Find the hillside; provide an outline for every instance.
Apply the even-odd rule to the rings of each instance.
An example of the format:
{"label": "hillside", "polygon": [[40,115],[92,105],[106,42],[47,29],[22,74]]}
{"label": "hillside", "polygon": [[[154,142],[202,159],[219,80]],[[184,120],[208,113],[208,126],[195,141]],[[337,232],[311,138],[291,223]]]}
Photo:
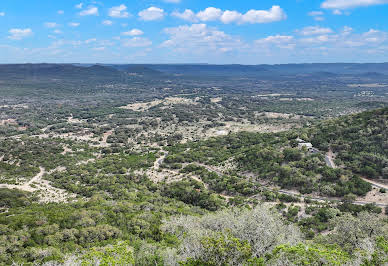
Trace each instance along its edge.
{"label": "hillside", "polygon": [[[233,265],[271,265],[306,264],[321,265],[322,261],[337,264],[359,265],[358,260],[361,256],[367,265],[384,265],[388,260],[388,225],[382,214],[382,208],[369,202],[353,202],[351,195],[363,196],[371,190],[371,185],[363,180],[351,169],[334,169],[326,165],[324,146],[320,147],[321,151],[312,153],[304,148],[298,149],[298,137],[314,140],[323,126],[328,123],[340,133],[350,124],[355,123],[360,131],[364,126],[372,130],[362,138],[370,145],[378,146],[379,135],[386,122],[386,108],[329,121],[308,128],[296,129],[278,133],[234,133],[205,140],[176,144],[178,137],[160,148],[134,150],[129,146],[110,142],[111,131],[106,127],[95,133],[102,138],[83,142],[81,138],[93,133],[84,134],[78,139],[66,139],[43,134],[39,137],[27,134],[19,138],[0,139],[0,174],[3,179],[0,189],[0,264],[26,263],[64,265],[95,265],[99,261],[119,262],[124,265]],[[74,118],[73,114],[67,120],[76,128],[89,120]],[[55,134],[69,132],[62,129],[64,123],[51,125]],[[370,151],[364,145],[357,154]],[[360,245],[360,241],[368,243],[367,247]],[[114,117],[106,112],[110,121]],[[120,111],[119,115],[132,114]]]}
{"label": "hillside", "polygon": [[116,79],[121,77],[125,73],[130,73],[142,76],[159,76],[163,75],[168,76],[175,75],[210,77],[241,77],[273,79],[301,77],[307,78],[320,79],[334,78],[373,79],[386,80],[388,73],[388,63],[374,64],[295,64],[273,65],[219,65],[197,64],[166,64],[162,65],[142,64],[124,64],[120,65],[112,64],[100,64],[96,65],[88,64],[0,64],[0,79],[37,79],[41,78],[58,79],[72,78],[75,79]]}
{"label": "hillside", "polygon": [[156,76],[163,75],[163,73],[159,71],[153,69],[148,66],[142,65],[116,65],[118,66],[113,66],[113,67],[129,74],[133,74],[143,76]]}
{"label": "hillside", "polygon": [[174,74],[194,75],[215,76],[249,76],[270,77],[275,78],[281,75],[300,75],[313,74],[322,78],[329,76],[338,76],[336,75],[349,76],[368,75],[371,73],[382,76],[388,75],[388,63],[370,64],[342,63],[330,63],[326,64],[322,63],[318,63],[314,64],[289,64],[267,65],[221,65],[199,64],[188,64],[176,65],[172,64],[158,65],[147,65],[147,67],[163,72]]}
{"label": "hillside", "polygon": [[70,81],[81,80],[115,80],[120,79],[123,75],[121,72],[113,68],[103,66],[99,65],[95,65],[84,67],[67,64],[15,64],[11,65],[0,65],[0,79],[9,80],[45,80],[49,79]]}
{"label": "hillside", "polygon": [[314,145],[322,150],[327,150],[331,149],[337,156],[337,164],[342,165],[353,172],[368,178],[375,178],[388,179],[388,108],[384,108],[376,110],[339,118],[334,120],[330,120],[320,123],[308,131],[309,138]]}
{"label": "hillside", "polygon": [[[342,197],[350,193],[358,195],[365,195],[372,187],[360,177],[377,178],[387,178],[388,167],[387,150],[388,145],[387,138],[387,108],[359,114],[342,117],[338,119],[325,121],[309,128],[273,134],[251,133],[244,132],[198,142],[180,145],[169,148],[170,153],[166,160],[168,167],[181,168],[185,172],[192,172],[203,177],[203,181],[214,191],[231,195],[251,195],[256,193],[257,188],[264,184],[276,184],[285,189],[296,189],[304,194],[315,193],[328,196]],[[298,148],[298,137],[312,143],[314,147],[319,149],[312,152],[305,149]],[[338,167],[327,164],[328,153],[329,147],[336,157],[335,164],[342,167]],[[218,174],[209,172],[207,166],[220,169]],[[225,171],[225,165],[233,165]]]}

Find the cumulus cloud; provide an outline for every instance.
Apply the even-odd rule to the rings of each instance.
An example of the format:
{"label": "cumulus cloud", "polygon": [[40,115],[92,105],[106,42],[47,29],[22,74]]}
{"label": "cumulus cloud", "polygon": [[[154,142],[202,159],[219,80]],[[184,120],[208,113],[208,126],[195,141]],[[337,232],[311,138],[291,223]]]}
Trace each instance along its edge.
{"label": "cumulus cloud", "polygon": [[58,9],[57,14],[62,15],[64,14],[64,11],[63,10],[59,10]]}
{"label": "cumulus cloud", "polygon": [[113,25],[113,21],[109,20],[106,20],[102,21],[102,24],[106,26],[110,26]]}
{"label": "cumulus cloud", "polygon": [[84,10],[79,13],[80,16],[92,16],[90,15],[98,16],[99,14],[98,8],[93,6],[92,6],[88,7],[88,8]]}
{"label": "cumulus cloud", "polygon": [[152,45],[152,41],[148,40],[150,39],[139,37],[134,37],[130,39],[126,39],[122,41],[122,45],[125,47],[147,47]]}
{"label": "cumulus cloud", "polygon": [[186,9],[183,13],[175,12],[171,14],[174,16],[191,22],[200,21],[206,22],[209,21],[220,21],[225,24],[232,23],[236,23],[240,24],[247,23],[255,24],[260,23],[269,23],[278,21],[283,20],[287,18],[287,16],[283,9],[279,6],[273,6],[268,10],[250,10],[244,14],[237,11],[232,10],[228,10],[224,11],[218,8],[213,7],[209,7],[195,14],[192,10]]}
{"label": "cumulus cloud", "polygon": [[191,10],[190,9],[186,9],[185,11],[181,13],[176,11],[175,10],[172,14],[172,16],[191,22],[196,22],[198,20],[195,13]]}
{"label": "cumulus cloud", "polygon": [[181,2],[181,0],[162,0],[167,3],[172,3],[176,4]]}
{"label": "cumulus cloud", "polygon": [[129,36],[139,36],[144,34],[144,32],[138,29],[132,29],[132,30],[125,32],[122,33],[122,35]]}
{"label": "cumulus cloud", "polygon": [[78,3],[80,4],[75,5],[75,8],[78,9],[82,9],[83,7],[83,3]]}
{"label": "cumulus cloud", "polygon": [[283,20],[287,18],[286,14],[285,13],[280,7],[281,6],[272,6],[272,7],[269,11],[263,10],[251,10],[247,12],[247,13],[243,15],[243,22],[254,23],[268,23]]}
{"label": "cumulus cloud", "polygon": [[145,21],[151,21],[158,20],[162,19],[165,15],[164,10],[160,8],[152,6],[152,7],[149,8],[141,11],[138,14],[141,19]]}
{"label": "cumulus cloud", "polygon": [[220,18],[220,19],[223,23],[227,24],[235,22],[241,21],[241,20],[243,16],[242,14],[236,11],[232,11],[226,10],[222,15]]}
{"label": "cumulus cloud", "polygon": [[364,7],[374,5],[388,4],[388,0],[325,0],[321,5],[322,8],[329,9],[346,9],[351,8]]}
{"label": "cumulus cloud", "polygon": [[5,16],[5,12],[0,12],[0,17],[4,17]]}
{"label": "cumulus cloud", "polygon": [[197,16],[199,20],[204,21],[212,21],[220,19],[220,18],[222,15],[222,10],[217,8],[211,7],[209,7],[204,10],[199,12],[198,12],[196,16]]}
{"label": "cumulus cloud", "polygon": [[387,40],[388,38],[388,33],[373,29],[370,29],[369,31],[362,34],[362,38],[366,41],[364,42],[373,43],[377,43],[375,44],[381,43]]}
{"label": "cumulus cloud", "polygon": [[264,38],[259,39],[254,42],[254,46],[255,45],[268,52],[268,50],[275,48],[285,49],[290,50],[295,48],[296,44],[294,36],[286,35],[271,35],[273,36],[268,36]]}
{"label": "cumulus cloud", "polygon": [[309,26],[297,31],[298,33],[305,36],[314,35],[319,35],[331,33],[333,32],[332,29],[328,28],[321,27],[317,26]]}
{"label": "cumulus cloud", "polygon": [[[327,56],[332,55],[334,59],[340,56],[348,55],[348,58],[355,58],[352,56],[356,53],[358,57],[365,56],[368,54],[386,54],[388,51],[388,33],[380,30],[372,29],[362,33],[355,33],[351,27],[346,26],[336,31],[321,30],[312,31],[312,34],[298,36],[278,35],[268,36],[264,38],[256,40],[252,49],[256,49],[267,56],[273,57],[281,55],[283,58],[291,55],[298,59],[301,56],[315,56],[319,58],[323,55]],[[300,33],[302,30],[296,31]]]}
{"label": "cumulus cloud", "polygon": [[236,37],[231,36],[215,28],[209,27],[205,24],[193,24],[192,26],[184,25],[176,27],[169,28],[165,28],[164,31],[168,36],[169,34],[169,39],[163,42],[161,46],[167,48],[171,48],[178,51],[184,52],[188,51],[198,53],[205,53],[209,51],[218,52],[228,52],[236,49],[240,49],[244,44]]}
{"label": "cumulus cloud", "polygon": [[30,28],[22,29],[14,28],[9,30],[9,34],[8,38],[14,40],[20,40],[30,36],[34,33],[33,32]]}
{"label": "cumulus cloud", "polygon": [[126,5],[122,4],[119,6],[115,6],[109,9],[109,13],[108,13],[110,17],[119,18],[126,18],[130,16],[129,12],[126,11],[127,9]]}

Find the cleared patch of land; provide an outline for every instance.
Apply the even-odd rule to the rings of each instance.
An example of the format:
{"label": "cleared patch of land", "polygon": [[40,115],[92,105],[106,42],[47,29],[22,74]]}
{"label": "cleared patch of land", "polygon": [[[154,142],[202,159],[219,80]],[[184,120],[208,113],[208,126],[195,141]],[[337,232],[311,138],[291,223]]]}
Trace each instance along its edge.
{"label": "cleared patch of land", "polygon": [[49,174],[55,171],[64,171],[66,168],[59,167],[49,172],[47,172],[44,168],[40,167],[40,172],[30,180],[22,185],[18,185],[0,184],[0,188],[16,189],[28,192],[32,192],[37,194],[39,198],[39,202],[45,203],[54,202],[66,202],[71,199],[76,197],[76,195],[69,193],[65,190],[57,188],[52,186],[49,181],[43,179],[44,174]]}

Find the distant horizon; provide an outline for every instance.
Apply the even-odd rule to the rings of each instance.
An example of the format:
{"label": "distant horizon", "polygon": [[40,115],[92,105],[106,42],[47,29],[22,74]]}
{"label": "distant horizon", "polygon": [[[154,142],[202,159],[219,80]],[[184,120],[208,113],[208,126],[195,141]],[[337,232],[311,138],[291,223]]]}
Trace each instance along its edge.
{"label": "distant horizon", "polygon": [[270,65],[268,66],[281,65],[303,65],[326,64],[388,64],[388,60],[384,62],[321,62],[289,63],[283,63],[275,64],[277,63],[272,64],[266,63],[251,64],[229,63],[220,64],[214,63],[102,63],[98,62],[94,63],[73,62],[71,63],[49,62],[41,62],[11,63],[0,63],[0,65],[29,65],[27,64],[35,65],[46,64],[51,65],[49,64],[56,65],[112,65],[204,65],[223,66],[232,65],[249,66]]}
{"label": "distant horizon", "polygon": [[82,62],[87,64],[97,62],[108,64],[126,64],[131,61],[140,64],[211,64],[217,65],[236,64],[242,65],[320,63],[355,62],[359,63],[378,62],[388,62],[388,0],[320,0],[316,1],[300,0],[264,0],[224,1],[220,0],[206,1],[184,0],[112,0],[108,1],[74,0],[63,1],[41,0],[32,1],[20,0],[3,0],[0,4],[0,38],[0,62],[6,63],[45,62],[65,63]]}

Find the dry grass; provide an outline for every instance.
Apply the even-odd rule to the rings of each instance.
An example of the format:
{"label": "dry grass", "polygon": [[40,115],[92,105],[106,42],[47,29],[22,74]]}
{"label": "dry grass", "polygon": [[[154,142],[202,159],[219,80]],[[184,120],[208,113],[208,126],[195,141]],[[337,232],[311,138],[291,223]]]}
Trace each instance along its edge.
{"label": "dry grass", "polygon": [[67,169],[63,167],[59,167],[47,173],[44,168],[40,167],[40,172],[34,177],[29,181],[21,185],[0,184],[0,188],[17,189],[28,192],[36,193],[39,198],[39,202],[43,203],[56,202],[67,202],[71,199],[76,197],[76,195],[68,193],[67,191],[62,189],[56,188],[51,185],[49,181],[43,179],[44,174],[49,174],[55,171],[63,171]]}
{"label": "dry grass", "polygon": [[121,109],[125,109],[130,110],[143,112],[157,105],[162,104],[163,104],[165,108],[171,107],[172,105],[177,104],[189,104],[187,105],[193,104],[197,104],[196,100],[188,99],[189,98],[175,97],[168,97],[162,100],[156,100],[149,102],[145,102],[129,104],[125,106],[120,107]]}

